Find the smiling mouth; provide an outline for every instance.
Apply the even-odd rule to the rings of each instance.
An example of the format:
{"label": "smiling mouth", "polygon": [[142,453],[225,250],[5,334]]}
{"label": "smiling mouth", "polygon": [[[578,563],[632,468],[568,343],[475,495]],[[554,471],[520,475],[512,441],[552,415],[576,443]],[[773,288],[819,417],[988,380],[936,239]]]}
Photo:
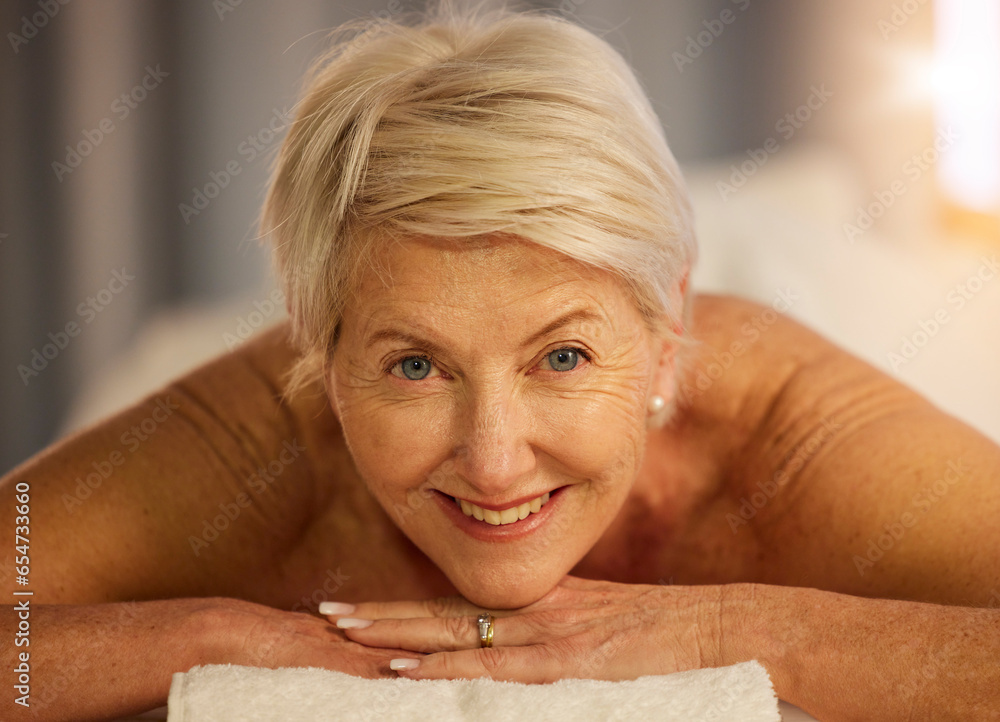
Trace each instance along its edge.
{"label": "smiling mouth", "polygon": [[512,524],[526,518],[531,514],[538,512],[550,500],[550,492],[546,492],[540,496],[516,506],[501,510],[485,509],[468,501],[452,497],[465,515],[495,526]]}

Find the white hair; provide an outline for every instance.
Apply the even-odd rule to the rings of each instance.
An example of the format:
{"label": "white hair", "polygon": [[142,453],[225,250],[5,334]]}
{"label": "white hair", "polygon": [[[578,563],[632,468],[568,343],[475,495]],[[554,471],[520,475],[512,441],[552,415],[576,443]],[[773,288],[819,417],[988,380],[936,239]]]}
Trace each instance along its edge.
{"label": "white hair", "polygon": [[656,115],[627,62],[604,40],[555,13],[465,6],[443,1],[423,13],[355,20],[334,31],[332,46],[307,73],[302,99],[276,162],[262,217],[262,232],[272,237],[276,265],[289,307],[294,340],[304,355],[289,378],[289,394],[322,375],[335,347],[340,320],[353,289],[384,241],[421,235],[476,240],[495,233],[516,236],[616,274],[626,283],[645,319],[670,338],[682,339],[688,295],[677,288],[697,254],[687,191]]}

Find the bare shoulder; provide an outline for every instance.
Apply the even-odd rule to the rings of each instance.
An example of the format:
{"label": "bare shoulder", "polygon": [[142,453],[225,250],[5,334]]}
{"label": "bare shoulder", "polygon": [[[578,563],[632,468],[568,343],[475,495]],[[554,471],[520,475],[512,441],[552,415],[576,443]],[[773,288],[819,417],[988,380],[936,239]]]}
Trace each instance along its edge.
{"label": "bare shoulder", "polygon": [[849,593],[957,603],[986,604],[994,591],[1000,601],[1000,529],[992,521],[1000,511],[1000,448],[978,432],[941,411],[912,390],[772,308],[730,297],[700,296],[694,306],[693,333],[699,343],[684,356],[680,417],[685,424],[698,423],[715,442],[712,448],[724,461],[720,472],[730,493],[729,511],[722,515],[733,536],[757,545],[755,577],[758,581],[821,587]]}
{"label": "bare shoulder", "polygon": [[284,325],[262,332],[236,350],[211,361],[127,409],[58,442],[7,475],[4,485],[25,481],[31,486],[33,574],[37,595],[46,603],[77,603],[163,597],[209,595],[254,596],[254,582],[280,566],[282,555],[298,543],[301,532],[322,506],[343,453],[340,433],[324,396],[307,394],[290,402],[282,396],[282,378],[295,357]]}

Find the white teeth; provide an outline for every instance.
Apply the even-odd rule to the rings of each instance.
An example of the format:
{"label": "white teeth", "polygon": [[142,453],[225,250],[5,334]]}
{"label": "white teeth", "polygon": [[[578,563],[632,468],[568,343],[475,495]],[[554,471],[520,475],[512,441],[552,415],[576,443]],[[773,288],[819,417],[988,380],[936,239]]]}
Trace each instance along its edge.
{"label": "white teeth", "polygon": [[456,499],[464,514],[493,525],[506,525],[525,519],[529,514],[538,512],[544,504],[549,501],[550,493],[546,493],[528,502],[500,511],[485,509],[465,500]]}

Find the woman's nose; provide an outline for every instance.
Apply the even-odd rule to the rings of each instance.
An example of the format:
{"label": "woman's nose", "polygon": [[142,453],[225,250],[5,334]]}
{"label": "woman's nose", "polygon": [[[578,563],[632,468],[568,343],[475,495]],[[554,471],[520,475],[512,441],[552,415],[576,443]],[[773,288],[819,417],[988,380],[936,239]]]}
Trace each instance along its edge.
{"label": "woman's nose", "polygon": [[460,421],[459,442],[454,453],[458,475],[485,500],[494,497],[500,498],[535,468],[535,454],[528,437],[529,420],[515,401],[501,394],[496,394],[470,404],[469,413]]}

